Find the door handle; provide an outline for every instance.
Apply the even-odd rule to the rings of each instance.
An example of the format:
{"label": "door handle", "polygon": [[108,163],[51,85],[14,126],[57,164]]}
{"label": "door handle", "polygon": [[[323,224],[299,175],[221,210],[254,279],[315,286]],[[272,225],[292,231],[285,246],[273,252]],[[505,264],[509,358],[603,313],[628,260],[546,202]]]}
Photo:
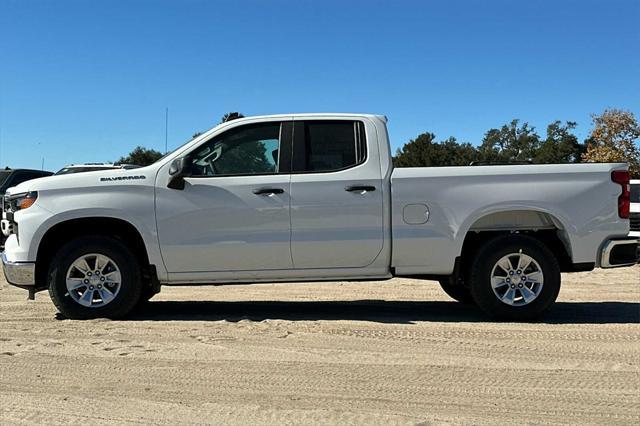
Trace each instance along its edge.
{"label": "door handle", "polygon": [[257,188],[252,191],[252,193],[258,195],[267,195],[280,194],[284,193],[284,190],[280,188]]}
{"label": "door handle", "polygon": [[365,185],[352,185],[354,186],[349,186],[345,187],[345,191],[352,192],[368,192],[375,191],[376,187],[375,186]]}

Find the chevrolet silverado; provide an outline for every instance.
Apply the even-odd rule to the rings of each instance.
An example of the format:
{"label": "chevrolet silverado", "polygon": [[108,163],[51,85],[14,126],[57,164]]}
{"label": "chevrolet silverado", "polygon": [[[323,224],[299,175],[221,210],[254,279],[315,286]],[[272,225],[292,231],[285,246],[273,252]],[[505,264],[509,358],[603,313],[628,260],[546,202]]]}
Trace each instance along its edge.
{"label": "chevrolet silverado", "polygon": [[629,237],[629,175],[626,164],[503,165],[423,168],[393,168],[385,116],[358,114],[293,114],[242,118],[220,124],[147,167],[54,176],[33,180],[9,189],[4,200],[11,231],[2,258],[6,281],[34,292],[47,289],[60,312],[68,318],[122,317],[160,290],[161,285],[213,284],[333,280],[386,280],[398,275],[438,280],[446,293],[460,302],[474,304],[491,316],[525,321],[543,314],[555,301],[560,290],[561,273],[632,265],[638,262],[638,239]]}

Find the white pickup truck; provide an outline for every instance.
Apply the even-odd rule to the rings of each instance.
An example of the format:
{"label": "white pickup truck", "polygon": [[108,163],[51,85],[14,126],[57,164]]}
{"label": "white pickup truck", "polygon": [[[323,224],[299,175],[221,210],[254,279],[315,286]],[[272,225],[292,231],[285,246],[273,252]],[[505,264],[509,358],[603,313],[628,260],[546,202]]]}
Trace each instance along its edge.
{"label": "white pickup truck", "polygon": [[12,235],[8,237],[2,257],[6,281],[34,292],[47,289],[61,314],[71,318],[122,317],[158,292],[161,285],[179,285],[334,280],[384,280],[398,275],[438,280],[448,295],[461,302],[474,303],[491,316],[521,320],[537,317],[553,304],[560,290],[560,273],[632,265],[638,262],[638,238],[629,238],[629,175],[625,164],[517,165],[393,169],[385,117],[376,115],[336,114],[297,114],[243,118],[220,124],[149,166],[132,170],[113,170],[35,179],[10,189],[4,201]]}

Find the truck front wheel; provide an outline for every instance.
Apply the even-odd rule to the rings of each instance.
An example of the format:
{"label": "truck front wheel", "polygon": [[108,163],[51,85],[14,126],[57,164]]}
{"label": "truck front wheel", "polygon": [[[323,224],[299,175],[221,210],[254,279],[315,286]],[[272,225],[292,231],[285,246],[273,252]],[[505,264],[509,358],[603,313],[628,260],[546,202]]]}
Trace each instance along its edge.
{"label": "truck front wheel", "polygon": [[61,248],[52,260],[49,275],[49,292],[52,300],[60,312],[66,317],[72,319],[86,319],[103,317],[115,319],[120,318],[129,313],[139,300],[142,288],[139,264],[135,255],[125,244],[114,238],[102,236],[86,236],[72,240]]}
{"label": "truck front wheel", "polygon": [[550,308],[559,294],[561,278],[559,265],[553,253],[542,243],[534,238],[519,234],[512,234],[494,238],[483,245],[476,254],[471,266],[471,294],[477,305],[485,312],[493,317],[516,320],[529,320],[537,318]]}

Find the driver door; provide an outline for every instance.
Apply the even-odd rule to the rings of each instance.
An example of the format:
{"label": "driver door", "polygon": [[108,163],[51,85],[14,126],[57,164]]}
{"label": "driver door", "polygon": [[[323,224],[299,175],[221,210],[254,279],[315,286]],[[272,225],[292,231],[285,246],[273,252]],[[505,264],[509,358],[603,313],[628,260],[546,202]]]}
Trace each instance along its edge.
{"label": "driver door", "polygon": [[[236,271],[255,271],[292,269],[292,262],[290,244],[290,159],[292,132],[292,122],[275,121],[240,125],[218,134],[189,153],[193,160],[193,176],[185,178],[184,190],[169,189],[166,185],[157,185],[156,210],[159,242],[165,265],[173,280],[215,279],[225,272]],[[162,181],[160,176],[168,173],[168,164],[159,173],[158,182]],[[233,278],[241,278],[242,274],[235,273]]]}

